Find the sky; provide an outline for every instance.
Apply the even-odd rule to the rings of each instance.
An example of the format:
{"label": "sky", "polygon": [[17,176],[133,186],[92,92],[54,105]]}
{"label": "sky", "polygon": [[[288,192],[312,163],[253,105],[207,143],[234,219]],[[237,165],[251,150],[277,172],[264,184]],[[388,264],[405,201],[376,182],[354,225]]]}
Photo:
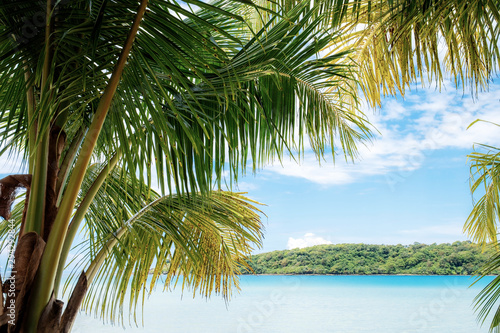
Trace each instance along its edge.
{"label": "sky", "polygon": [[[267,166],[254,175],[248,174],[240,179],[237,190],[247,192],[247,196],[266,205],[260,207],[264,213],[265,237],[262,248],[256,249],[257,253],[323,244],[358,243],[378,244],[447,243],[468,239],[461,231],[474,202],[469,189],[469,168],[467,157],[477,142],[499,146],[500,128],[491,124],[479,123],[467,129],[470,123],[477,119],[500,123],[500,114],[497,110],[500,102],[500,84],[494,82],[488,91],[479,93],[473,98],[461,89],[457,90],[451,83],[445,82],[440,91],[435,87],[427,88],[415,87],[404,96],[384,98],[382,107],[376,110],[365,108],[365,113],[378,132],[372,142],[360,148],[360,158],[353,163],[346,163],[337,157],[335,165],[329,161],[323,161],[320,166],[312,151],[307,151],[300,164],[290,160]],[[0,156],[0,176],[18,171],[18,163]]]}

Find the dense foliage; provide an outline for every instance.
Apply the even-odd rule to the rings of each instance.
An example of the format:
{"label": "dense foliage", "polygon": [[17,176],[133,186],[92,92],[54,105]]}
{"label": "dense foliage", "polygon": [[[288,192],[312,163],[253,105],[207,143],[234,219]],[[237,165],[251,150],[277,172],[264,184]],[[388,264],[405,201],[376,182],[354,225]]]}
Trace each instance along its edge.
{"label": "dense foliage", "polygon": [[[436,244],[428,245],[417,243],[410,245],[378,245],[356,244],[320,245],[307,248],[279,251],[254,255],[250,263],[255,274],[407,274],[436,275],[472,275],[483,266],[494,252],[492,248],[487,248],[483,252],[481,247],[468,241],[462,242],[458,241],[451,244]],[[246,270],[246,274],[252,273]]]}

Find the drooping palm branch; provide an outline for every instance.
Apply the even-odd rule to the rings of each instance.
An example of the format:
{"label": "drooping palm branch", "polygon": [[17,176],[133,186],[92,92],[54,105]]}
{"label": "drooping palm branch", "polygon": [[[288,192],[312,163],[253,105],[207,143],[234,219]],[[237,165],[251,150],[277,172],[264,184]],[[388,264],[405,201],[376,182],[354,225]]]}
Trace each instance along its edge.
{"label": "drooping palm branch", "polygon": [[[261,246],[263,231],[261,216],[262,212],[252,205],[257,204],[238,193],[215,191],[208,196],[193,192],[189,196],[169,195],[163,197],[151,190],[142,197],[137,196],[138,190],[128,175],[121,170],[115,169],[97,193],[85,216],[83,235],[76,238],[77,244],[69,254],[71,271],[70,278],[65,281],[66,287],[80,287],[78,279],[84,277],[89,289],[82,307],[112,321],[123,321],[124,305],[128,303],[130,312],[136,321],[135,309],[144,295],[152,292],[159,281],[168,290],[182,280],[182,287],[209,297],[213,292],[229,299],[232,285],[238,287],[237,276],[241,267],[247,267],[246,259],[254,248]],[[0,230],[0,236],[5,237],[11,230],[12,225],[19,227],[24,204],[22,200],[13,208],[10,227],[2,223]],[[99,173],[99,166],[93,166],[86,175],[82,189],[89,189]],[[76,291],[68,289],[69,294]]]}
{"label": "drooping palm branch", "polygon": [[331,52],[341,52],[345,50],[354,50],[350,60],[356,64],[356,78],[368,102],[373,106],[380,105],[382,96],[399,94],[404,95],[414,82],[419,82],[423,85],[434,83],[439,87],[444,80],[449,78],[454,81],[456,87],[470,88],[472,92],[487,88],[490,81],[498,71],[498,61],[500,54],[497,42],[499,38],[500,4],[496,1],[477,0],[473,1],[449,0],[418,0],[414,1],[395,0],[391,1],[353,1],[344,9],[342,38],[335,39],[330,46]]}

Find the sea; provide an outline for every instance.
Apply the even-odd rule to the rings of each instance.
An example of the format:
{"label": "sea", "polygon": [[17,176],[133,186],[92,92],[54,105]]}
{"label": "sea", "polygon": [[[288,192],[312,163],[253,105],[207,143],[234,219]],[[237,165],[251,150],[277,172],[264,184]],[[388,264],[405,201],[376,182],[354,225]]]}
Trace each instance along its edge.
{"label": "sea", "polygon": [[234,293],[228,303],[219,295],[213,295],[208,299],[199,296],[193,297],[191,292],[178,289],[167,291],[158,288],[145,300],[143,312],[139,311],[136,322],[126,314],[123,325],[106,323],[92,315],[81,313],[74,324],[73,332],[84,333],[125,333],[130,332],[173,333],[317,333],[327,332],[346,333],[366,332],[375,333],[445,332],[462,333],[488,332],[488,324],[480,325],[473,308],[473,299],[494,277],[486,277],[471,287],[475,277],[465,276],[356,276],[246,275],[240,278],[240,291]]}

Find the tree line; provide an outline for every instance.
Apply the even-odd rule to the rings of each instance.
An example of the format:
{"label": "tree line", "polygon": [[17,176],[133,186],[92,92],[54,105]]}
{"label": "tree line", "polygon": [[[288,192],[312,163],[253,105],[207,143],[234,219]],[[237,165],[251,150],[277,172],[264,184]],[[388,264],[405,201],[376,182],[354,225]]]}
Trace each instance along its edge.
{"label": "tree line", "polygon": [[276,251],[254,255],[249,262],[250,269],[245,269],[243,274],[291,274],[358,274],[362,275],[377,274],[405,274],[428,275],[473,275],[485,264],[495,251],[490,247],[482,247],[469,241],[458,241],[451,244],[433,244],[429,245],[418,243],[410,245],[386,245],[352,244],[322,245],[299,249]]}

